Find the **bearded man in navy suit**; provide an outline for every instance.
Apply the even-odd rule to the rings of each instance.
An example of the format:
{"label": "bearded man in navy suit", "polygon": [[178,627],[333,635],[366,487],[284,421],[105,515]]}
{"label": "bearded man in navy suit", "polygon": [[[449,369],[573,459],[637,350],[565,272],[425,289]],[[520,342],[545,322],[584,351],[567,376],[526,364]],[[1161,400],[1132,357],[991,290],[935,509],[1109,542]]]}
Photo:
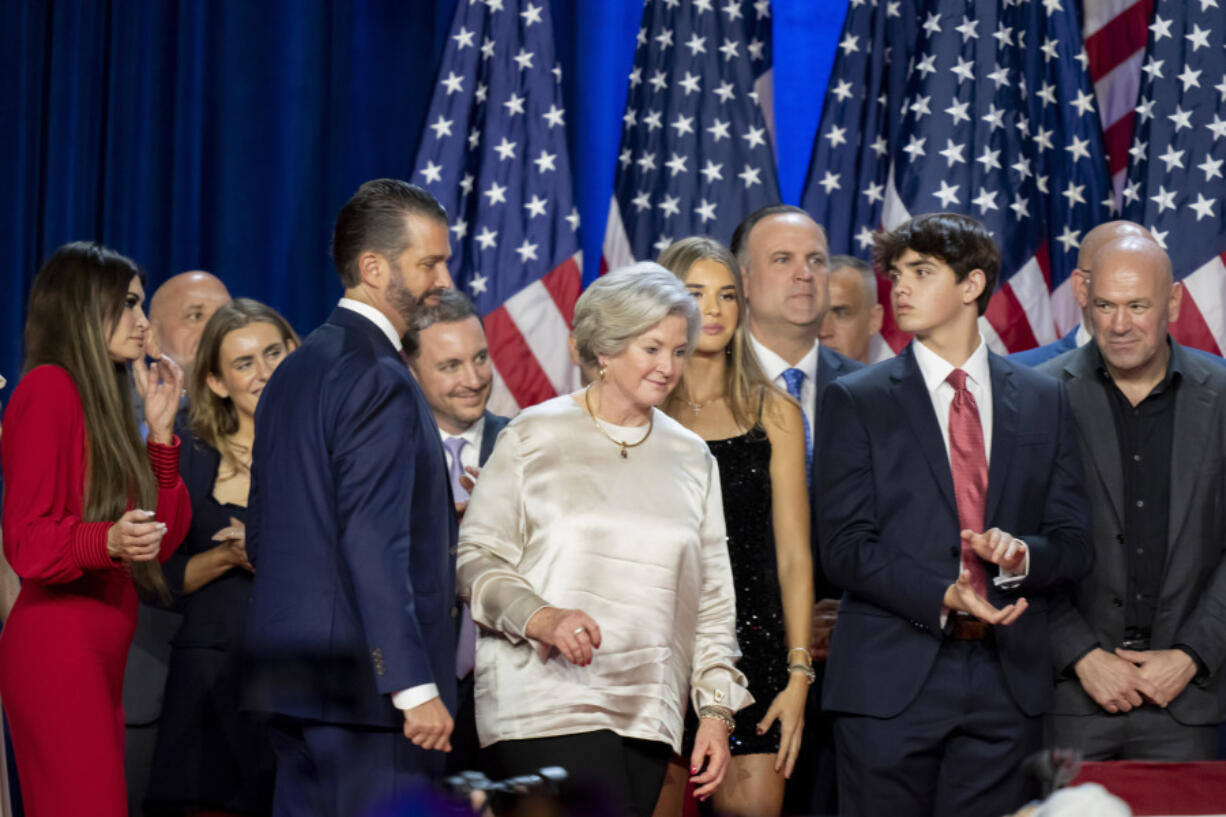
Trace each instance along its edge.
{"label": "bearded man in navy suit", "polygon": [[823,569],[845,590],[827,661],[823,704],[834,714],[840,814],[850,815],[995,817],[1021,807],[1029,793],[1018,767],[1041,743],[1040,717],[1051,700],[1053,682],[1048,647],[1047,599],[1060,587],[1087,575],[1094,556],[1086,534],[1089,522],[1073,415],[1062,383],[989,352],[977,325],[996,283],[1001,254],[983,226],[967,216],[939,213],[917,217],[878,237],[875,255],[893,282],[892,301],[899,327],[916,338],[898,357],[839,379],[827,388],[822,410],[819,532]]}
{"label": "bearded man in navy suit", "polygon": [[452,283],[447,268],[449,237],[445,211],[429,193],[405,182],[383,179],[365,183],[341,210],[334,231],[331,253],[346,292],[334,312],[277,370],[263,392],[257,412],[247,533],[248,555],[256,568],[247,639],[253,669],[247,707],[270,715],[270,735],[277,757],[274,815],[353,815],[443,772],[455,701],[455,551],[457,528],[443,450],[430,408],[406,365],[401,339],[419,308],[435,301]]}

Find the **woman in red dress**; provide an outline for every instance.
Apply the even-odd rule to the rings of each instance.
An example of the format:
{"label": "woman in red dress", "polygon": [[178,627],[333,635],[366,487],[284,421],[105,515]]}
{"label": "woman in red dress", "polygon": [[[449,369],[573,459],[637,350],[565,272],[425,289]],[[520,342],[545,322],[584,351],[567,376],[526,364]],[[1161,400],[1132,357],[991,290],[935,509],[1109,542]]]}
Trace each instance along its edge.
{"label": "woman in red dress", "polygon": [[[145,365],[144,341],[149,327],[143,312],[143,276],[132,260],[95,244],[74,242],[58,249],[40,270],[32,286],[25,333],[26,373],[16,388],[5,415],[0,454],[4,477],[3,538],[5,556],[24,583],[0,638],[0,698],[10,723],[26,814],[30,817],[124,817],[128,814],[123,767],[124,726],[121,693],[126,657],[136,622],[138,592],[166,596],[160,565],[181,541],[190,521],[190,500],[178,473],[178,441],[172,430],[182,384],[182,372],[165,356],[150,368]],[[128,363],[145,398],[148,443],[141,444],[128,383]]]}

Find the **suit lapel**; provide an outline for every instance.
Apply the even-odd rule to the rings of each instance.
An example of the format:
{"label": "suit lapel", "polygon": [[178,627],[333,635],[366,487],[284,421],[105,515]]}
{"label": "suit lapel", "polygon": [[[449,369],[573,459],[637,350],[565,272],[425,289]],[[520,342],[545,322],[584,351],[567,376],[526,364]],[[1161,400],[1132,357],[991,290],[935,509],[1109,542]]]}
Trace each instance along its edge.
{"label": "suit lapel", "polygon": [[957,508],[950,465],[939,424],[927,389],[910,345],[889,363],[894,368],[890,375],[893,382],[892,393],[899,405],[899,413],[906,418],[919,448],[927,462],[937,486],[953,514],[957,519]]}
{"label": "suit lapel", "polygon": [[1065,371],[1073,376],[1066,383],[1072,409],[1078,428],[1086,443],[1096,472],[1105,487],[1119,524],[1123,524],[1123,495],[1122,464],[1112,411],[1103,385],[1099,383],[1090,361],[1090,347],[1086,346],[1075,355],[1074,360],[1066,364]]}
{"label": "suit lapel", "polygon": [[[1186,356],[1181,365],[1185,375],[1175,397],[1175,413],[1170,468],[1171,498],[1167,557],[1168,563],[1194,497],[1194,489],[1207,448],[1200,430],[1211,428],[1213,411],[1216,394],[1204,384],[1204,375]],[[1173,353],[1183,352],[1172,343]]]}
{"label": "suit lapel", "polygon": [[984,519],[985,528],[989,526],[1001,497],[1008,474],[1018,427],[1018,411],[1016,387],[1012,377],[1012,373],[996,354],[989,353],[989,366],[992,395],[992,436],[988,491]]}

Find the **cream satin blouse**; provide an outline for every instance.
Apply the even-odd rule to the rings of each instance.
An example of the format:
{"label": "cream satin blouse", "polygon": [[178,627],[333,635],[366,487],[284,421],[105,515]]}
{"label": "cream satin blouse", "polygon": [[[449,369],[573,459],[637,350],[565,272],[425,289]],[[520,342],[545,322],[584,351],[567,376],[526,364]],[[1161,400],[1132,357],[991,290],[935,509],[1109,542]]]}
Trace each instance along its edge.
{"label": "cream satin blouse", "polygon": [[[753,701],[735,664],[740,655],[735,636],[735,597],[726,544],[718,468],[704,441],[657,409],[651,436],[622,459],[617,446],[600,434],[587,412],[567,395],[525,410],[505,428],[476,485],[460,530],[458,564],[460,593],[470,601],[474,620],[484,628],[477,641],[475,691],[477,728],[482,746],[504,740],[546,737],[606,729],[627,737],[661,741],[680,751],[687,686],[695,707],[716,703],[736,711]],[[600,625],[603,642],[588,667],[574,666],[556,651],[523,636],[528,618],[544,606],[582,609]],[[647,427],[605,427],[616,439],[639,440]]]}

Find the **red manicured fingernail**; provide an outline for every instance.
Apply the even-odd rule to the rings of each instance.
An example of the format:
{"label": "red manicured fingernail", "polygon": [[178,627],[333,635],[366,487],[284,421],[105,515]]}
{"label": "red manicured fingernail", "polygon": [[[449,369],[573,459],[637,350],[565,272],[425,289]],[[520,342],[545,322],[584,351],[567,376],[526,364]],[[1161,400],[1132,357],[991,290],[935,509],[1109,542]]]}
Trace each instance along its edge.
{"label": "red manicured fingernail", "polygon": [[697,774],[698,770],[699,769],[695,766],[691,766],[690,771],[691,775]]}

